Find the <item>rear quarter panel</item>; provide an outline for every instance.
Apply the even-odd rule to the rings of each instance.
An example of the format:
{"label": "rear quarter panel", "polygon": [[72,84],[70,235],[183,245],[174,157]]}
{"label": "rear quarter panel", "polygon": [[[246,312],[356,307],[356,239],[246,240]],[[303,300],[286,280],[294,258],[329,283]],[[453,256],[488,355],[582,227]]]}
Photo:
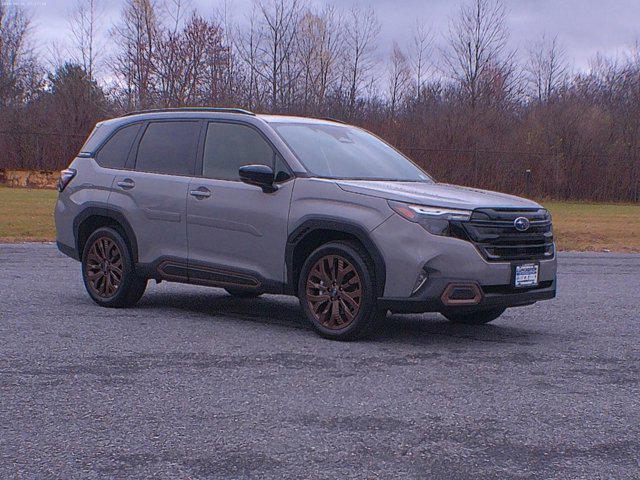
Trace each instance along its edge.
{"label": "rear quarter panel", "polygon": [[75,240],[73,224],[76,217],[81,211],[90,206],[98,206],[107,207],[109,197],[116,171],[100,167],[93,158],[75,158],[68,167],[77,170],[76,175],[67,186],[64,191],[59,194],[55,209],[54,216],[56,228],[56,238],[58,242],[70,247],[75,247]]}

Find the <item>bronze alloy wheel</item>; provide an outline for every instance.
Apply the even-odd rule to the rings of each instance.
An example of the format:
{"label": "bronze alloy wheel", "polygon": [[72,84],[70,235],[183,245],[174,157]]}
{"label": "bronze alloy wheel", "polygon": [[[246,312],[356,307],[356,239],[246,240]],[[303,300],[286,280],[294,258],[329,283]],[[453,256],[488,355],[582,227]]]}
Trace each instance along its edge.
{"label": "bronze alloy wheel", "polygon": [[319,259],[313,266],[309,272],[306,284],[306,299],[313,316],[323,327],[334,330],[342,329],[351,324],[361,308],[362,298],[362,285],[360,277],[355,268],[350,262],[340,255],[326,255]]}
{"label": "bronze alloy wheel", "polygon": [[97,238],[92,245],[86,258],[86,274],[89,286],[94,293],[101,298],[106,299],[113,297],[117,292],[123,280],[123,260],[121,251],[117,244],[110,238],[106,236],[102,236]]}

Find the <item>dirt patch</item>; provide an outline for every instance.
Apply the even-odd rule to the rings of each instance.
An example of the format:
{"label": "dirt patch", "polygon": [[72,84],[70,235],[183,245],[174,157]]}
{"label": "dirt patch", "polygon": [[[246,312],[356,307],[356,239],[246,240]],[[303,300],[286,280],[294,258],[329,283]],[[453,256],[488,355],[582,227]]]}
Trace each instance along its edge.
{"label": "dirt patch", "polygon": [[18,170],[10,170],[9,169],[0,171],[0,181],[5,185],[9,187],[50,188],[56,188],[59,172],[55,171]]}

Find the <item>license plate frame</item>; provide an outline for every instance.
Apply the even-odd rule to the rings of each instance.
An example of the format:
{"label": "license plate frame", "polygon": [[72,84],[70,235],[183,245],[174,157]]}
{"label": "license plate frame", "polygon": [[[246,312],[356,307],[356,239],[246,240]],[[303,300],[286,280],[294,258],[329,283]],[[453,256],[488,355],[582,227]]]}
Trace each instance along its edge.
{"label": "license plate frame", "polygon": [[512,264],[512,286],[517,289],[535,288],[535,287],[539,286],[539,279],[540,269],[539,262],[520,262]]}

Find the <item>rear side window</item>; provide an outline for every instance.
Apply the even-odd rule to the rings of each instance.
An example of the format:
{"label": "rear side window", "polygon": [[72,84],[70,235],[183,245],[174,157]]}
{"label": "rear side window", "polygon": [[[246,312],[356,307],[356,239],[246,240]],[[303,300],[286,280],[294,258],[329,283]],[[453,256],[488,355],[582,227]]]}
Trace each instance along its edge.
{"label": "rear side window", "polygon": [[157,122],[149,124],[139,144],[135,169],[138,171],[177,175],[193,175],[195,152],[197,145],[200,127],[199,122],[172,122]]}
{"label": "rear side window", "polygon": [[96,162],[101,166],[107,168],[122,169],[124,167],[132,145],[140,128],[141,124],[133,124],[125,127],[117,131],[102,147],[98,152],[95,158]]}
{"label": "rear side window", "polygon": [[105,129],[103,123],[98,123],[91,132],[89,136],[80,150],[80,154],[92,155],[100,144],[104,141],[105,137],[104,133]]}
{"label": "rear side window", "polygon": [[244,165],[259,164],[274,167],[274,151],[270,144],[253,128],[243,125],[231,123],[208,123],[203,159],[203,170],[202,175],[207,178],[227,180],[239,180],[239,168]]}

